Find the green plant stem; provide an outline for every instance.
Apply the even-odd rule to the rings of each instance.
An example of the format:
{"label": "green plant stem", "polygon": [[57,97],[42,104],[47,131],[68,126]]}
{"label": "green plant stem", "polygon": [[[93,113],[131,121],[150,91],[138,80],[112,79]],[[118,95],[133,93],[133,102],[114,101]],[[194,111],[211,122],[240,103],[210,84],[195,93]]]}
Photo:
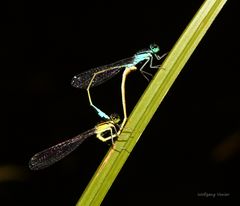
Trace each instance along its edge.
{"label": "green plant stem", "polygon": [[220,11],[227,0],[206,0],[196,14],[170,52],[157,73],[135,107],[128,120],[123,130],[115,144],[115,147],[110,149],[104,158],[101,164],[95,173],[76,206],[93,206],[100,205],[106,194],[131,152],[141,135],[157,109],[163,99],[185,64],[199,43],[217,15]]}

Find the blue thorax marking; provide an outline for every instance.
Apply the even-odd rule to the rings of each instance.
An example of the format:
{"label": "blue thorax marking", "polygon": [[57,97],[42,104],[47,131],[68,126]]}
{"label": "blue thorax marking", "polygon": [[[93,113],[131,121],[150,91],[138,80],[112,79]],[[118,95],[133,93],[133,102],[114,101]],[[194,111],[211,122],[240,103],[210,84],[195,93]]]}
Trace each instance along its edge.
{"label": "blue thorax marking", "polygon": [[137,53],[134,57],[133,64],[135,65],[144,60],[148,59],[152,57],[152,54],[150,52],[147,52],[143,53]]}

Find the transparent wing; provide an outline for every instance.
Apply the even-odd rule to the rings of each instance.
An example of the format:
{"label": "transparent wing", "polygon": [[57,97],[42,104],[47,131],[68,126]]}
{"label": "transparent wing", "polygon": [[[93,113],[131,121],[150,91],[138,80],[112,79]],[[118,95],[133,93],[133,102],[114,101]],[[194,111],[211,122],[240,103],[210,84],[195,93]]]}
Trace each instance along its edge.
{"label": "transparent wing", "polygon": [[55,163],[63,158],[73,151],[88,137],[94,134],[95,134],[95,128],[92,129],[87,131],[83,133],[65,141],[53,146],[38,153],[33,156],[30,160],[29,164],[29,168],[32,170],[38,170],[43,169]]}
{"label": "transparent wing", "polygon": [[108,80],[114,76],[123,68],[130,66],[132,66],[134,59],[134,57],[130,57],[130,58],[123,59],[118,61],[114,63],[99,67],[94,68],[79,74],[73,77],[72,82],[71,80],[71,85],[74,87],[83,89],[87,89],[87,88],[95,73],[98,73],[95,77],[92,82],[91,87],[97,86],[103,83]]}

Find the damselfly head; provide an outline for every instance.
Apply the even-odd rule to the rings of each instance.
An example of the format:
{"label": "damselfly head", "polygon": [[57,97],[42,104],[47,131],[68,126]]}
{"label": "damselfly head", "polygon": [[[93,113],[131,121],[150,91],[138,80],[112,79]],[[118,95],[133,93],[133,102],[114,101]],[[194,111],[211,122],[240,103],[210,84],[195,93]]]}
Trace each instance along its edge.
{"label": "damselfly head", "polygon": [[116,124],[120,122],[120,120],[121,120],[119,115],[115,113],[114,113],[110,115],[110,119]]}
{"label": "damselfly head", "polygon": [[159,46],[156,44],[151,44],[150,46],[150,50],[155,54],[159,52],[160,50]]}

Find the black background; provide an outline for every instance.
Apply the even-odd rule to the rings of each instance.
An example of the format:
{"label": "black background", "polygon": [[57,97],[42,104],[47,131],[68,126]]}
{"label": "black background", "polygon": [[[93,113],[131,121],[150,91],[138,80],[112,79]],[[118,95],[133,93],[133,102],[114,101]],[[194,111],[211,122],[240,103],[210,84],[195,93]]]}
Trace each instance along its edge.
{"label": "black background", "polygon": [[[203,1],[134,1],[93,1],[73,3],[68,1],[52,3],[46,2],[8,2],[2,7],[1,40],[1,105],[0,182],[0,205],[74,205],[77,201],[110,146],[93,138],[88,140],[70,155],[60,162],[42,171],[35,172],[28,170],[28,161],[33,154],[58,142],[91,128],[100,120],[89,106],[86,92],[71,87],[70,82],[73,76],[90,68],[110,63],[123,58],[131,56],[137,51],[147,47],[154,42],[160,45],[162,53],[169,52]],[[167,205],[183,203],[195,204],[207,201],[238,201],[239,191],[240,128],[239,89],[238,36],[237,16],[234,3],[229,1],[225,6],[191,57],[154,116],[107,195],[102,205]],[[120,91],[121,74],[106,83],[92,90],[93,101],[108,114],[116,112],[122,115]],[[137,71],[127,79],[127,104],[129,114],[148,84]],[[204,193],[215,194],[215,197],[199,196]],[[217,193],[227,194],[227,197],[218,197]]]}

